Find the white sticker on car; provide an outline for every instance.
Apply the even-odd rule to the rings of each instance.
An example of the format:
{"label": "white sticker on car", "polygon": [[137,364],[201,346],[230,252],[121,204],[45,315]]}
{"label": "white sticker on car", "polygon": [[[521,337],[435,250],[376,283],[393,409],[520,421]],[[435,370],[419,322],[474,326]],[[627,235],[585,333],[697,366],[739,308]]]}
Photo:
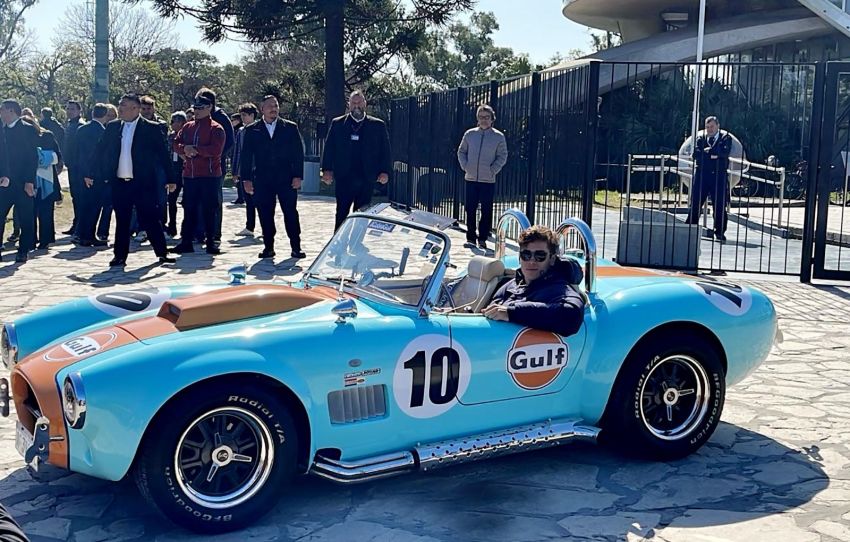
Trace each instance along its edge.
{"label": "white sticker on car", "polygon": [[89,356],[102,350],[113,343],[118,337],[116,333],[111,331],[98,331],[91,334],[73,338],[58,345],[52,348],[43,355],[43,360],[51,362],[61,362],[70,361]]}
{"label": "white sticker on car", "polygon": [[507,355],[507,371],[518,387],[528,390],[538,390],[544,388],[556,380],[568,363],[569,359],[569,352],[568,345],[555,333],[525,327],[516,337]]}
{"label": "white sticker on car", "polygon": [[704,296],[716,307],[725,313],[734,316],[740,316],[747,313],[752,306],[752,295],[750,291],[744,287],[716,282],[695,281],[687,283],[694,288]]}
{"label": "white sticker on car", "polygon": [[403,412],[412,417],[421,419],[436,417],[450,410],[462,397],[468,387],[471,374],[471,365],[469,357],[464,348],[457,343],[452,344],[448,336],[430,334],[421,336],[408,343],[399,356],[393,376],[393,393],[396,403]]}
{"label": "white sticker on car", "polygon": [[153,289],[122,291],[104,293],[89,297],[89,301],[99,310],[113,317],[123,317],[161,306],[163,302],[171,298],[171,290],[167,288]]}

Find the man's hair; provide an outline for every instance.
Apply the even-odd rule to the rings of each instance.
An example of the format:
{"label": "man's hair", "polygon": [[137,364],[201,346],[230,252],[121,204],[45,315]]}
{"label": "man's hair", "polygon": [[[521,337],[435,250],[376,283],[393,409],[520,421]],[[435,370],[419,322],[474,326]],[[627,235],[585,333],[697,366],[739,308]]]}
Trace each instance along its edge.
{"label": "man's hair", "polygon": [[555,232],[546,226],[539,225],[535,225],[520,233],[518,240],[518,245],[522,248],[535,241],[543,241],[547,243],[550,254],[558,254],[559,240]]}
{"label": "man's hair", "polygon": [[92,109],[92,118],[101,118],[106,116],[108,112],[109,108],[108,108],[107,104],[101,103],[96,103]]}
{"label": "man's hair", "polygon": [[41,109],[41,115],[46,118],[52,118],[53,114],[53,110],[49,107],[45,107]]}
{"label": "man's hair", "polygon": [[20,104],[17,100],[11,99],[5,99],[0,104],[0,108],[8,109],[14,112],[18,116],[22,116],[22,109]]}
{"label": "man's hair", "polygon": [[232,120],[240,120],[241,122],[241,117],[239,113],[237,112],[238,113],[233,113],[228,117]]}
{"label": "man's hair", "polygon": [[358,89],[354,89],[349,95],[349,102],[353,97],[358,96],[362,97],[365,102],[366,98],[365,95],[362,90]]}
{"label": "man's hair", "polygon": [[141,99],[138,94],[132,93],[127,93],[123,95],[122,95],[119,101],[119,102],[122,101],[127,100],[135,102],[137,105],[141,106]]}
{"label": "man's hair", "polygon": [[486,104],[482,104],[477,108],[476,115],[482,112],[486,112],[490,114],[492,120],[496,120],[495,110],[490,105]]}
{"label": "man's hair", "polygon": [[217,95],[214,91],[206,87],[201,87],[203,88],[199,89],[195,95],[195,98],[201,97],[205,98],[210,101],[213,109],[216,107],[216,99]]}
{"label": "man's hair", "polygon": [[181,111],[176,111],[171,115],[170,120],[173,124],[174,121],[181,121],[185,123],[187,120],[187,116],[185,112]]}
{"label": "man's hair", "polygon": [[75,100],[67,100],[66,105],[71,105],[75,106],[79,109],[82,110],[82,107],[80,102]]}
{"label": "man's hair", "polygon": [[709,116],[705,118],[705,123],[713,122],[719,126],[720,123],[719,122],[717,117],[715,116]]}
{"label": "man's hair", "polygon": [[244,113],[252,115],[256,118],[259,114],[259,110],[255,104],[248,102],[249,103],[244,103],[239,106],[238,111],[240,113]]}
{"label": "man's hair", "polygon": [[155,106],[156,104],[155,98],[149,95],[145,95],[140,98],[140,104]]}
{"label": "man's hair", "polygon": [[105,104],[108,110],[114,112],[116,115],[116,117],[118,113],[118,109],[115,105],[111,104]]}
{"label": "man's hair", "polygon": [[279,100],[278,97],[272,94],[267,94],[269,95],[264,95],[261,100],[261,105],[267,101],[273,99],[279,104]]}

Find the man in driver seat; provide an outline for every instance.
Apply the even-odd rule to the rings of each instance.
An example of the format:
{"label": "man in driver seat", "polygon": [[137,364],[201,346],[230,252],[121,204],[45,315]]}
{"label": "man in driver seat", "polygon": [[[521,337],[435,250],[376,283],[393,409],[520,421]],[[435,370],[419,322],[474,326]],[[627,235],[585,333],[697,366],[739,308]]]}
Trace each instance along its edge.
{"label": "man in driver seat", "polygon": [[583,321],[585,301],[573,285],[581,282],[583,274],[579,264],[571,259],[558,258],[558,237],[552,230],[544,226],[535,225],[522,232],[518,239],[520,250],[520,266],[515,278],[501,287],[494,296],[490,305],[483,310],[483,315],[492,320],[506,321],[533,328],[553,332],[567,337],[577,332]]}

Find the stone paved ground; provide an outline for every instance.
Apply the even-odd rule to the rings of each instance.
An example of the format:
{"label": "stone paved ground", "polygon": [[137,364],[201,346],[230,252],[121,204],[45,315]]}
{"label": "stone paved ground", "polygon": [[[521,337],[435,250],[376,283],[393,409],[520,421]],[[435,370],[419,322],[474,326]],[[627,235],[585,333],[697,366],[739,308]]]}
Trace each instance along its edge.
{"label": "stone paved ground", "polygon": [[[607,540],[793,542],[850,540],[850,287],[806,286],[795,283],[749,279],[748,283],[766,291],[776,303],[786,340],[754,375],[730,390],[721,426],[706,447],[687,459],[669,463],[650,463],[627,460],[595,446],[576,445],[499,459],[424,475],[415,475],[344,488],[315,478],[303,478],[286,491],[274,511],[248,530],[210,540],[386,541],[477,540]],[[34,541],[205,540],[168,524],[146,507],[131,482],[109,483],[49,468],[33,480],[14,450],[14,423],[9,418],[0,420],[0,500],[11,509]],[[0,265],[0,320],[12,318],[39,307],[121,285],[199,283],[222,279],[229,264],[249,261],[252,280],[294,277],[300,270],[291,260],[256,264],[257,245],[227,241],[241,226],[242,208],[226,210],[226,254],[214,259],[202,254],[185,257],[175,266],[154,267],[149,247],[131,255],[126,273],[106,270],[110,252],[64,246],[39,256],[21,268],[9,262],[9,253]],[[332,229],[332,203],[320,198],[303,198],[300,206],[308,257],[314,257]],[[454,232],[456,256],[462,256],[462,233]],[[281,239],[278,253],[289,253]]]}

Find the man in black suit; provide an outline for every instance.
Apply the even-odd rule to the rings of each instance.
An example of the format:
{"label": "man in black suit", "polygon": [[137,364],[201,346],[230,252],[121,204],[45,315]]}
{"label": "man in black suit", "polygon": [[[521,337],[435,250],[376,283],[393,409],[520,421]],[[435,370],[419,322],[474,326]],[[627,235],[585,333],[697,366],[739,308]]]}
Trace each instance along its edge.
{"label": "man in black suit", "polygon": [[726,204],[729,196],[728,177],[729,158],[732,145],[732,137],[727,133],[721,132],[719,122],[715,116],[708,116],[705,121],[705,132],[697,138],[692,155],[695,168],[689,196],[689,214],[687,220],[688,224],[698,224],[702,207],[709,195],[712,197],[714,220],[714,235],[718,241],[722,243],[726,241],[725,232],[727,225]]}
{"label": "man in black suit", "polygon": [[322,181],[329,186],[336,177],[336,212],[335,229],[338,229],[353,207],[355,211],[370,204],[376,181],[381,184],[387,184],[392,167],[389,138],[385,123],[378,118],[366,115],[367,102],[361,91],[355,90],[349,97],[348,114],[337,118],[332,121],[326,140],[322,160]]}
{"label": "man in black suit", "polygon": [[284,216],[285,229],[290,241],[292,258],[305,258],[306,254],[301,250],[300,237],[300,225],[297,207],[297,191],[302,186],[304,159],[303,141],[297,124],[279,117],[279,103],[275,96],[265,96],[261,104],[262,118],[245,128],[240,165],[240,175],[246,194],[254,195],[264,239],[265,249],[258,256],[263,259],[275,257],[274,238],[276,231],[274,219],[277,199],[280,203]]}
{"label": "man in black suit", "polygon": [[3,123],[3,158],[0,162],[0,213],[0,239],[4,238],[5,222],[10,209],[14,206],[20,219],[21,234],[15,262],[22,263],[27,262],[28,252],[34,245],[34,204],[36,173],[38,165],[39,132],[35,126],[20,119],[22,112],[20,104],[14,100],[5,100],[0,105],[0,117]]}
{"label": "man in black suit", "polygon": [[158,125],[140,117],[141,101],[137,94],[124,94],[119,103],[119,119],[109,123],[94,153],[94,158],[89,164],[85,177],[86,184],[94,183],[95,179],[107,179],[112,186],[113,203],[116,219],[116,229],[113,259],[109,265],[124,267],[129,250],[131,213],[135,206],[140,225],[145,230],[160,263],[175,263],[175,259],[167,256],[167,248],[157,206],[157,168],[161,168],[167,175],[166,189],[170,191],[175,189],[173,173],[166,148],[162,142],[162,135]]}
{"label": "man in black suit", "polygon": [[79,220],[79,191],[83,186],[83,173],[74,162],[74,158],[76,155],[74,148],[77,129],[84,124],[81,115],[81,104],[73,100],[69,100],[66,105],[66,112],[68,120],[65,130],[64,142],[61,148],[64,154],[68,157],[65,163],[68,170],[69,187],[71,195],[74,213],[72,225],[68,230],[61,232],[65,234],[76,235],[76,227]]}
{"label": "man in black suit", "polygon": [[[95,231],[98,219],[103,209],[103,194],[106,188],[106,178],[93,178],[84,180],[84,185],[78,193],[80,200],[79,206],[81,215],[77,229],[80,245],[87,246],[104,247],[108,242],[95,238]],[[88,171],[90,162],[97,159],[94,154],[98,144],[103,135],[108,118],[108,109],[105,104],[97,103],[92,110],[93,119],[77,130],[75,147],[76,155],[73,160],[84,170]]]}
{"label": "man in black suit", "polygon": [[59,122],[54,118],[52,109],[48,107],[44,107],[41,111],[41,119],[40,124],[43,128],[52,132],[56,141],[60,148],[60,152],[64,151],[65,139],[65,130]]}

